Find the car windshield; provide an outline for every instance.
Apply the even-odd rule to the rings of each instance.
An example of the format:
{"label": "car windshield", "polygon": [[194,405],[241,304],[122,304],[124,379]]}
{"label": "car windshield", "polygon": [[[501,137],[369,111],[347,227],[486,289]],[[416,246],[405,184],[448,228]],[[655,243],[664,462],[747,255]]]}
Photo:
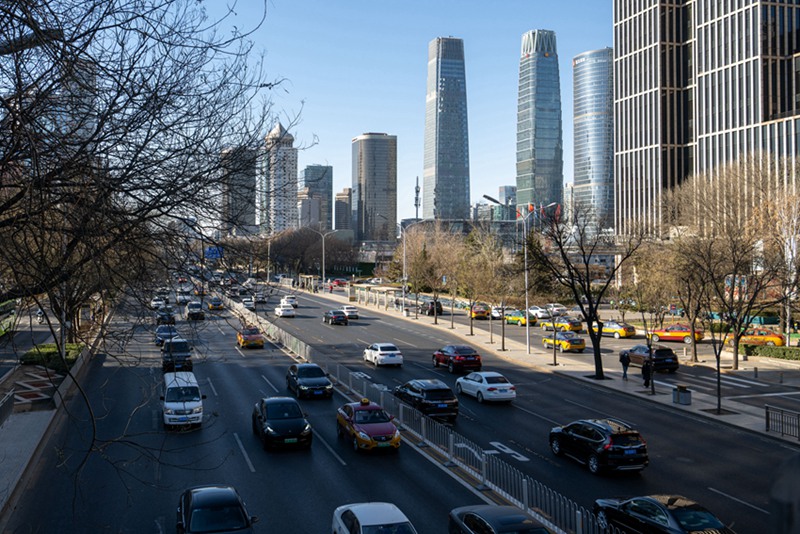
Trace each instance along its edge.
{"label": "car windshield", "polygon": [[565,332],[560,335],[565,339],[572,340],[579,339],[579,336],[573,332]]}
{"label": "car windshield", "polygon": [[492,384],[503,384],[508,383],[508,381],[505,377],[501,376],[486,376],[485,379],[487,383]]}
{"label": "car windshield", "polygon": [[674,357],[674,353],[673,353],[672,349],[658,349],[653,352],[655,358],[670,358]]}
{"label": "car windshield", "polygon": [[160,335],[168,335],[175,334],[177,331],[175,327],[173,326],[166,326],[162,325],[157,328],[156,332]]}
{"label": "car windshield", "polygon": [[324,377],[325,375],[324,371],[318,367],[309,367],[305,368],[300,368],[297,373],[298,377],[303,378],[313,378]]}
{"label": "car windshield", "polygon": [[267,404],[267,419],[271,420],[288,419],[294,419],[302,417],[302,413],[299,406],[295,403],[276,403],[276,404]]}
{"label": "car windshield", "polygon": [[643,441],[641,437],[638,433],[623,433],[621,434],[614,434],[612,439],[615,446],[616,445],[626,447],[634,447],[642,445]]}
{"label": "car windshield", "polygon": [[361,531],[364,534],[416,534],[417,532],[409,522],[400,523],[381,525],[363,525]]}
{"label": "car windshield", "polygon": [[692,532],[710,531],[716,529],[721,529],[725,528],[721,521],[708,511],[703,509],[691,508],[676,508],[672,510],[672,514],[681,526],[686,530]]}
{"label": "car windshield", "polygon": [[389,417],[383,409],[373,409],[371,410],[357,410],[354,415],[356,423],[362,424],[381,423],[389,422]]}
{"label": "car windshield", "polygon": [[258,329],[254,327],[250,328],[247,328],[242,331],[242,334],[248,336],[254,335],[258,335],[260,333]]}
{"label": "car windshield", "polygon": [[199,388],[195,386],[187,386],[183,387],[169,387],[165,396],[165,402],[191,402],[200,401],[201,399]]}
{"label": "car windshield", "polygon": [[378,346],[378,350],[382,351],[395,352],[399,351],[399,350],[396,346],[392,345],[384,344],[386,345],[380,345]]}
{"label": "car windshield", "polygon": [[225,505],[227,506],[197,508],[192,511],[189,523],[189,531],[199,533],[208,533],[243,529],[248,526],[248,521],[240,506],[233,505]]}
{"label": "car windshield", "polygon": [[470,347],[464,346],[457,346],[459,347],[454,347],[454,351],[456,354],[463,355],[471,355],[475,354],[475,350]]}
{"label": "car windshield", "polygon": [[182,341],[180,342],[165,342],[164,349],[165,352],[188,352],[192,349],[188,342]]}

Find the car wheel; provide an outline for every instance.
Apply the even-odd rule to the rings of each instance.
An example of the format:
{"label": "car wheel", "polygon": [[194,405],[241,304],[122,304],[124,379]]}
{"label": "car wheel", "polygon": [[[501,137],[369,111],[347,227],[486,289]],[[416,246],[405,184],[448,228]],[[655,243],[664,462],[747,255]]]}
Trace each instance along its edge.
{"label": "car wheel", "polygon": [[257,424],[256,426],[256,421],[255,417],[253,417],[251,418],[252,422],[252,432],[256,435],[258,435]]}
{"label": "car wheel", "polygon": [[589,471],[593,474],[599,474],[601,470],[600,462],[598,456],[593,454],[588,457],[587,464]]}
{"label": "car wheel", "polygon": [[579,353],[583,353],[584,351],[584,349],[579,349],[578,351]]}
{"label": "car wheel", "polygon": [[479,404],[484,402],[484,398],[482,392],[478,392],[476,397]]}
{"label": "car wheel", "polygon": [[621,337],[619,332],[615,332],[614,334],[614,338],[616,339],[620,339],[620,337]]}
{"label": "car wheel", "polygon": [[353,438],[352,442],[353,450],[357,452],[359,451],[359,446],[357,438],[354,435]]}
{"label": "car wheel", "polygon": [[448,363],[448,369],[449,373],[454,374],[455,372],[455,367],[453,362],[452,361]]}
{"label": "car wheel", "polygon": [[653,334],[651,337],[651,340],[656,343],[659,342],[660,338],[657,334]]}
{"label": "car wheel", "polygon": [[432,362],[434,368],[438,368],[439,364],[437,358],[434,356],[433,355]]}
{"label": "car wheel", "polygon": [[262,445],[262,449],[266,451],[270,449],[268,440],[266,436],[263,436],[261,439]]}
{"label": "car wheel", "polygon": [[692,342],[692,337],[690,336],[685,336],[683,340],[684,344],[691,344]]}
{"label": "car wheel", "polygon": [[555,437],[550,440],[550,448],[554,455],[559,456],[562,454],[562,451],[560,443],[560,439],[556,437]]}
{"label": "car wheel", "polygon": [[460,383],[456,383],[456,393],[458,394],[462,394],[463,392],[462,387]]}
{"label": "car wheel", "polygon": [[596,518],[598,526],[602,529],[609,529],[609,524],[608,519],[605,511],[601,510],[597,512]]}
{"label": "car wheel", "polygon": [[775,342],[773,341],[769,341],[765,344],[768,346],[775,346]]}

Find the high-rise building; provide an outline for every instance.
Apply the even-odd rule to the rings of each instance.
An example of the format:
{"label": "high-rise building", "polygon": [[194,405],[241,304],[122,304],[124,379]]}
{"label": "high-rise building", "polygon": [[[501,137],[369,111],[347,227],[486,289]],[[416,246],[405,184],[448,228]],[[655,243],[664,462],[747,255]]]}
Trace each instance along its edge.
{"label": "high-rise building", "polygon": [[465,219],[469,217],[470,201],[469,151],[465,67],[463,40],[451,37],[439,37],[429,42],[424,141],[423,184],[423,218],[448,219]]}
{"label": "high-rise building", "polygon": [[309,199],[313,199],[317,205],[318,213],[309,216],[317,221],[321,231],[332,230],[333,184],[333,173],[332,166],[314,165],[308,165],[300,172],[298,186],[299,190],[307,189],[307,194]]}
{"label": "high-rise building", "polygon": [[297,198],[298,160],[297,149],[293,147],[294,138],[279,122],[266,137],[263,152],[260,157],[259,172],[259,186],[257,191],[258,215],[257,222],[261,232],[269,235],[289,229],[297,227],[298,223]]}
{"label": "high-rise building", "polygon": [[504,186],[499,186],[498,195],[498,199],[501,204],[505,205],[516,206],[516,186],[510,185],[506,185]]}
{"label": "high-rise building", "polygon": [[[616,232],[626,234],[632,222],[643,223],[655,230],[663,224],[662,206],[665,192],[690,176],[703,174],[714,180],[715,170],[744,156],[771,154],[774,161],[786,157],[792,167],[797,167],[800,150],[800,77],[800,34],[797,30],[800,8],[794,0],[741,0],[734,3],[705,0],[647,0],[632,2],[615,0],[613,7],[614,31],[615,185]],[[785,187],[791,173],[776,180],[775,186]]]}
{"label": "high-rise building", "polygon": [[238,147],[224,150],[221,155],[221,200],[222,198],[220,229],[221,234],[226,236],[235,235],[247,235],[256,231],[255,223],[256,219],[256,167],[257,151],[246,147]]}
{"label": "high-rise building", "polygon": [[351,223],[352,215],[352,188],[344,188],[343,190],[335,195],[335,230],[350,230],[353,228]]}
{"label": "high-rise building", "polygon": [[389,241],[395,239],[397,218],[396,208],[397,196],[397,136],[380,133],[366,133],[352,139],[352,223],[356,241]]}
{"label": "high-rise building", "polygon": [[574,175],[572,191],[576,216],[581,217],[589,229],[604,228],[613,228],[614,202],[614,183],[613,160],[614,156],[613,133],[613,51],[610,47],[579,54],[573,58],[574,138]]}
{"label": "high-rise building", "polygon": [[305,227],[320,228],[320,211],[321,213],[320,199],[316,197],[310,192],[308,187],[304,187],[298,191],[297,202],[299,221],[299,227]]}
{"label": "high-rise building", "polygon": [[529,206],[545,205],[562,202],[563,182],[563,152],[560,83],[555,32],[548,30],[533,30],[523,34],[520,59],[517,121],[517,177],[517,207],[523,214],[528,212]]}

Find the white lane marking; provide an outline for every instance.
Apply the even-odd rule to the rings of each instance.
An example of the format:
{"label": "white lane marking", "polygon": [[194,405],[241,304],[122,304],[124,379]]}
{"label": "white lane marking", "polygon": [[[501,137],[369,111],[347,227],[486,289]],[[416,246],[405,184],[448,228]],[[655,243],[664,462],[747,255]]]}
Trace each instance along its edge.
{"label": "white lane marking", "polygon": [[271,387],[272,387],[275,392],[279,391],[278,390],[278,388],[273,384],[263,375],[261,375],[262,379]]}
{"label": "white lane marking", "polygon": [[214,385],[210,377],[208,377],[207,380],[211,389],[215,396],[218,396],[217,390],[216,390]]}
{"label": "white lane marking", "polygon": [[488,442],[501,452],[508,454],[513,458],[519,461],[526,462],[530,459],[500,442],[494,441]]}
{"label": "white lane marking", "polygon": [[238,345],[237,345],[235,349],[239,354],[242,358],[246,358],[245,354],[242,351]]}
{"label": "white lane marking", "polygon": [[[732,396],[724,397],[727,399],[740,399],[749,398],[772,397],[782,397],[787,396],[800,395],[800,391],[795,391],[793,392],[786,392],[764,393],[760,394],[744,395]],[[793,398],[789,400],[794,400]]]}
{"label": "white lane marking", "polygon": [[335,451],[321,436],[317,431],[312,429],[313,435],[315,436],[315,440],[321,441],[322,443],[339,462],[342,466],[346,466],[346,463]]}
{"label": "white lane marking", "polygon": [[395,338],[395,341],[394,339],[396,345],[402,345],[416,349],[417,349],[421,348],[419,346],[411,343],[406,342],[406,341]]}
{"label": "white lane marking", "polygon": [[713,492],[728,498],[734,501],[749,507],[753,509],[761,512],[767,515],[771,515],[768,511],[747,502],[743,500],[739,499],[721,491],[711,487],[708,487],[709,490]]}
{"label": "white lane marking", "polygon": [[162,529],[162,525],[165,521],[165,519],[163,516],[159,516],[154,520],[155,522],[156,529],[159,534],[162,534],[164,531],[163,527]]}
{"label": "white lane marking", "polygon": [[[760,387],[770,387],[766,384],[762,383],[740,378],[724,375],[720,378],[722,382],[735,387],[749,388],[750,386],[743,384],[747,384],[754,385]],[[716,377],[701,376],[700,379],[710,381],[716,382]]]}
{"label": "white lane marking", "polygon": [[559,422],[551,419],[522,407],[512,403],[512,407],[513,407],[522,411],[528,414],[543,420],[554,425],[559,425]]}
{"label": "white lane marking", "polygon": [[241,441],[237,433],[232,433],[236,441],[251,472],[255,473],[256,471],[248,455],[245,450]]}

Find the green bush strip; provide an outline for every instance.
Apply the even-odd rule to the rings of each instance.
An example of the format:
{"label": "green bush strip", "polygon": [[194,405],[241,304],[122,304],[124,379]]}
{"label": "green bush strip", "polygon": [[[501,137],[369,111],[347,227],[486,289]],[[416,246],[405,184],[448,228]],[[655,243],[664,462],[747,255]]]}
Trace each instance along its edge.
{"label": "green bush strip", "polygon": [[84,348],[85,344],[66,344],[65,348],[66,356],[63,361],[55,344],[42,344],[34,347],[25,353],[20,359],[20,363],[24,365],[41,365],[61,374],[66,373],[73,365]]}

